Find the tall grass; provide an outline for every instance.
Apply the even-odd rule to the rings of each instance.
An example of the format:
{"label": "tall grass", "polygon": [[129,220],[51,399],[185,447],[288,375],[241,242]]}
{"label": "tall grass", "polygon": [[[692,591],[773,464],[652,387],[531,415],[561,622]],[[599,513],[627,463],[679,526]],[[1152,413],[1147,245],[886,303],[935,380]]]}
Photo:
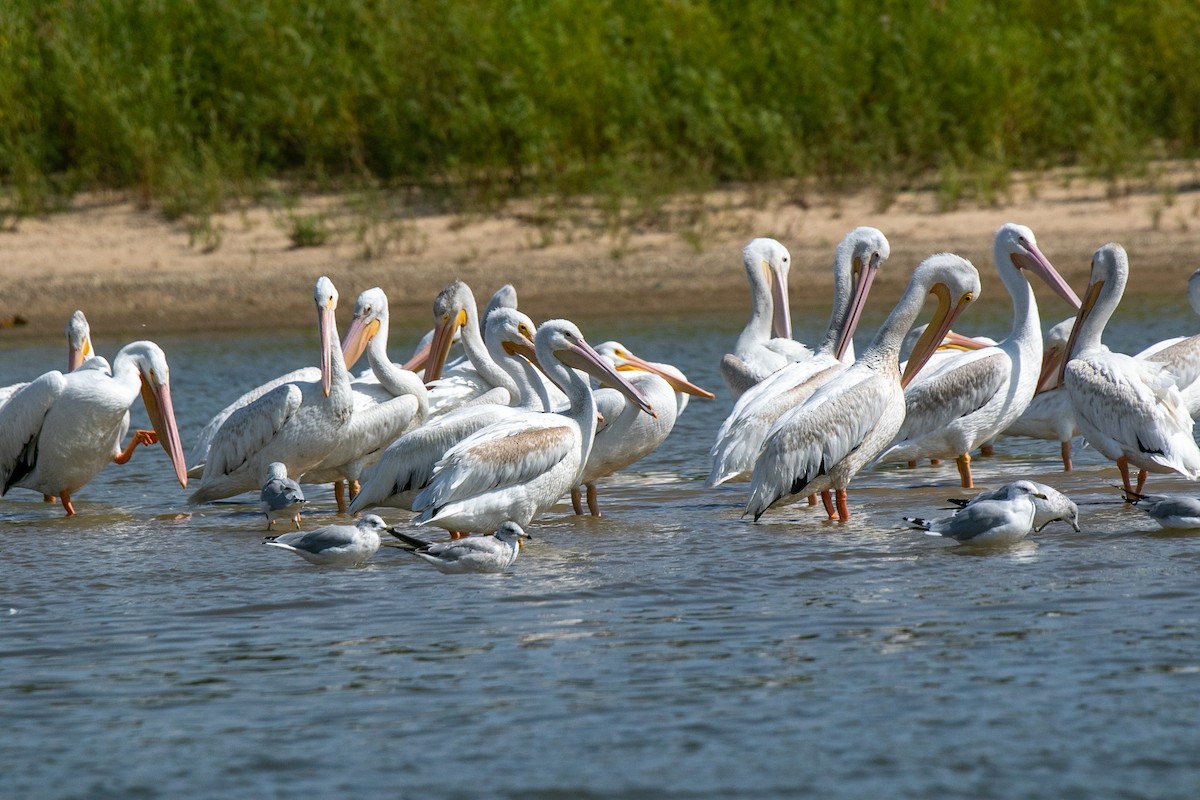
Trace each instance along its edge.
{"label": "tall grass", "polygon": [[482,207],[519,194],[595,194],[617,204],[727,182],[814,176],[830,183],[870,182],[887,190],[933,174],[951,201],[963,192],[995,193],[1011,168],[1075,164],[1107,177],[1132,174],[1150,157],[1195,155],[1200,145],[1200,5],[1193,0],[920,0],[771,2],[764,0],[345,0],[334,3],[281,0],[8,0],[0,5],[0,178],[10,205],[25,212],[48,208],[81,188],[127,188],[170,215],[205,213],[275,177],[318,186],[409,186],[455,206]]}

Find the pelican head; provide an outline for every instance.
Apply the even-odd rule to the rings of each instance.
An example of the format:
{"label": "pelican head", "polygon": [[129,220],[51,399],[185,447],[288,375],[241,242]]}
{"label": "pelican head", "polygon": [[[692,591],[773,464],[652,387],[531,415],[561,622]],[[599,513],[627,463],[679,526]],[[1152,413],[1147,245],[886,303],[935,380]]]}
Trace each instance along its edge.
{"label": "pelican head", "polygon": [[998,266],[1010,263],[1018,270],[1025,270],[1037,275],[1043,280],[1074,309],[1079,310],[1081,302],[1076,294],[1054,268],[1038,247],[1032,230],[1026,226],[1013,223],[1006,223],[997,230],[994,241],[994,258]]}
{"label": "pelican head", "polygon": [[336,324],[334,315],[338,299],[338,293],[329,277],[322,276],[317,281],[314,288],[314,298],[318,315],[318,325],[321,353],[320,367],[321,371],[322,388],[325,396],[329,396],[332,384],[332,348],[336,346]]}
{"label": "pelican head", "polygon": [[1096,250],[1092,259],[1089,283],[1077,315],[1060,372],[1060,382],[1065,371],[1067,362],[1078,352],[1099,346],[1102,332],[1124,292],[1129,270],[1127,253],[1119,243],[1108,243]]}
{"label": "pelican head", "polygon": [[[540,364],[547,365],[554,359],[569,368],[579,369],[591,375],[607,385],[618,390],[647,413],[654,414],[650,404],[638,389],[631,384],[610,364],[585,341],[578,327],[568,320],[548,320],[539,329],[535,337],[537,354]],[[567,392],[565,381],[553,375],[553,379]]]}
{"label": "pelican head", "polygon": [[386,341],[389,321],[388,302],[386,294],[381,288],[375,287],[361,293],[355,303],[353,320],[343,340],[343,353],[347,369],[352,368],[375,337],[381,334]]}
{"label": "pelican head", "polygon": [[467,284],[460,280],[455,280],[439,293],[433,302],[434,332],[424,376],[426,383],[436,380],[440,377],[456,333],[464,326],[475,313],[477,307],[473,294]]}
{"label": "pelican head", "polygon": [[485,307],[483,319],[485,323],[492,312],[500,308],[517,309],[518,305],[517,294],[515,288],[510,284],[505,284],[494,293]]}
{"label": "pelican head", "polygon": [[966,307],[978,297],[980,292],[980,281],[977,269],[966,259],[950,253],[941,253],[926,258],[914,271],[907,291],[926,291],[937,299],[938,304],[932,319],[914,346],[901,379],[901,385],[906,387],[941,344],[951,326]]}
{"label": "pelican head", "polygon": [[525,314],[509,307],[500,307],[490,312],[485,324],[485,340],[490,343],[494,341],[499,345],[503,352],[509,355],[520,355],[536,365],[537,361],[535,347],[536,328],[532,320]]}
{"label": "pelican head", "polygon": [[715,395],[688,381],[680,371],[671,366],[646,361],[631,352],[621,343],[614,341],[607,341],[596,347],[596,351],[603,357],[612,363],[618,372],[640,371],[657,375],[668,383],[674,391],[695,396],[713,399]]}
{"label": "pelican head", "polygon": [[778,241],[768,238],[757,238],[750,241],[743,250],[743,259],[748,278],[752,287],[765,287],[772,304],[772,327],[776,336],[790,339],[792,334],[788,298],[788,275],[790,268],[790,255],[787,249]]}
{"label": "pelican head", "polygon": [[520,544],[522,540],[532,540],[532,536],[523,530],[523,529],[516,521],[506,521],[495,531],[495,537],[499,540],[508,543],[515,542]]}
{"label": "pelican head", "polygon": [[169,378],[169,368],[165,354],[159,346],[152,342],[143,340],[129,343],[119,351],[114,363],[128,359],[136,365],[141,381],[141,395],[148,417],[161,445],[171,461],[177,478],[184,488],[187,484],[187,471],[173,408]]}
{"label": "pelican head", "polygon": [[94,354],[90,338],[90,327],[82,310],[76,310],[68,322],[66,328],[66,332],[68,343],[68,372],[73,371]]}
{"label": "pelican head", "polygon": [[843,280],[840,272],[848,267],[849,277],[853,286],[845,317],[838,332],[834,354],[836,359],[841,360],[859,322],[869,292],[879,268],[890,256],[890,244],[882,232],[873,227],[861,226],[848,233],[839,245],[835,257],[835,280]]}

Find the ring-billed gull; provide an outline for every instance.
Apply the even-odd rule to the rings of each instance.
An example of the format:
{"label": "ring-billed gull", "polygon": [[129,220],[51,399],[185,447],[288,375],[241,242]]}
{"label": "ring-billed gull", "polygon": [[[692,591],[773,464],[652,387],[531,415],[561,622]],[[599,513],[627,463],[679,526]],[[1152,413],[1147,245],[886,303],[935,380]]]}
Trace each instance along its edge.
{"label": "ring-billed gull", "polygon": [[520,550],[520,541],[533,538],[514,521],[505,521],[493,536],[478,536],[442,542],[428,542],[393,529],[390,533],[404,543],[406,549],[414,555],[429,563],[443,573],[454,574],[473,572],[500,572],[506,569],[515,561]]}
{"label": "ring-billed gull", "polygon": [[1043,493],[1031,491],[1032,486],[1021,486],[1019,481],[1004,499],[983,500],[969,505],[953,515],[938,520],[904,517],[913,527],[921,529],[930,534],[951,538],[963,543],[1000,543],[1017,541],[1025,537],[1033,528],[1035,511],[1034,498],[1047,499]]}
{"label": "ring-billed gull", "polygon": [[[1064,521],[1071,525],[1075,532],[1080,532],[1077,505],[1065,495],[1048,485],[1033,481],[1023,480],[1007,484],[997,489],[980,493],[969,499],[957,498],[950,498],[948,502],[961,507],[968,507],[975,503],[989,500],[1008,499],[1018,486],[1034,496],[1035,513],[1033,527],[1033,532],[1039,532],[1053,521]],[[1035,496],[1039,494],[1045,495],[1045,499]]]}
{"label": "ring-billed gull", "polygon": [[1140,494],[1126,490],[1127,499],[1153,519],[1163,528],[1172,529],[1200,529],[1200,500],[1191,497],[1150,494]]}
{"label": "ring-billed gull", "polygon": [[260,492],[260,504],[268,522],[268,530],[272,529],[276,520],[283,519],[291,520],[299,531],[301,518],[300,513],[301,507],[306,501],[300,485],[294,480],[288,477],[286,465],[280,462],[272,462],[267,469],[267,479]]}
{"label": "ring-billed gull", "polygon": [[390,530],[387,524],[377,515],[366,515],[353,525],[332,525],[319,528],[309,532],[294,532],[264,539],[264,544],[289,550],[311,563],[322,565],[359,565],[367,561],[380,547],[380,533]]}

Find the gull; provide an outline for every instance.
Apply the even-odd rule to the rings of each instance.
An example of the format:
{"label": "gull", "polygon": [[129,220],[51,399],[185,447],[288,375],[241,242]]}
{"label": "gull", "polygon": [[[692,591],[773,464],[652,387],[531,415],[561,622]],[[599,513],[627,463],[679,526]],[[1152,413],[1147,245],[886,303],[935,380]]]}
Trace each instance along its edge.
{"label": "gull", "polygon": [[914,527],[930,534],[953,539],[961,543],[982,544],[1008,543],[1021,540],[1033,529],[1036,510],[1035,499],[1047,500],[1046,494],[1035,491],[1033,485],[1020,485],[1028,482],[1016,482],[1005,499],[992,499],[971,503],[953,515],[936,520],[906,517],[902,518]]}
{"label": "gull", "polygon": [[1164,529],[1200,529],[1200,500],[1191,497],[1163,495],[1141,494],[1125,490],[1126,502],[1131,502],[1153,519]]}
{"label": "gull", "polygon": [[1053,521],[1066,521],[1076,532],[1080,531],[1077,505],[1065,495],[1048,485],[1028,480],[1021,480],[1004,485],[997,489],[980,493],[971,499],[950,498],[949,502],[964,509],[980,502],[1011,499],[1014,493],[1025,492],[1034,498],[1035,513],[1033,525],[1034,532],[1039,532]]}
{"label": "gull", "polygon": [[294,480],[288,477],[286,465],[280,462],[272,462],[267,469],[267,479],[262,488],[260,495],[261,507],[268,521],[268,530],[272,530],[276,519],[290,519],[298,531],[300,527],[300,508],[306,501],[300,485]]}
{"label": "gull", "polygon": [[493,536],[474,537],[440,542],[428,542],[395,530],[388,531],[405,544],[404,549],[430,564],[443,573],[460,574],[469,572],[486,573],[502,572],[515,561],[520,551],[521,541],[533,539],[517,522],[505,521]]}
{"label": "gull", "polygon": [[307,532],[295,532],[265,538],[263,544],[291,551],[305,560],[318,565],[360,565],[366,562],[380,547],[380,532],[389,531],[388,525],[377,515],[365,515],[353,525],[329,525]]}

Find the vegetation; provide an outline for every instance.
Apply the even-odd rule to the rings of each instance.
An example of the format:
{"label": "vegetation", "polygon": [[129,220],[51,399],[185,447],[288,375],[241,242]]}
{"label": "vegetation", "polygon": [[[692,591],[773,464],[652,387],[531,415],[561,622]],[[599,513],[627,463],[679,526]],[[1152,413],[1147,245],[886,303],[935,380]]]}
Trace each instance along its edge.
{"label": "vegetation", "polygon": [[[947,204],[965,194],[987,197],[1002,191],[1010,169],[1074,164],[1107,178],[1134,174],[1151,158],[1195,155],[1200,146],[1200,9],[1195,0],[883,0],[811,0],[801,3],[742,0],[345,0],[334,3],[287,0],[94,0],[85,2],[5,1],[0,8],[0,216],[50,209],[79,189],[124,188],[170,216],[203,218],[233,197],[258,196],[275,179],[303,188],[383,188],[460,209],[486,209],[515,196],[569,197],[586,194],[614,208],[649,208],[657,197],[729,182],[808,178],[830,185],[871,182],[885,194],[932,175]],[[297,247],[319,238],[321,225],[295,219]]]}

